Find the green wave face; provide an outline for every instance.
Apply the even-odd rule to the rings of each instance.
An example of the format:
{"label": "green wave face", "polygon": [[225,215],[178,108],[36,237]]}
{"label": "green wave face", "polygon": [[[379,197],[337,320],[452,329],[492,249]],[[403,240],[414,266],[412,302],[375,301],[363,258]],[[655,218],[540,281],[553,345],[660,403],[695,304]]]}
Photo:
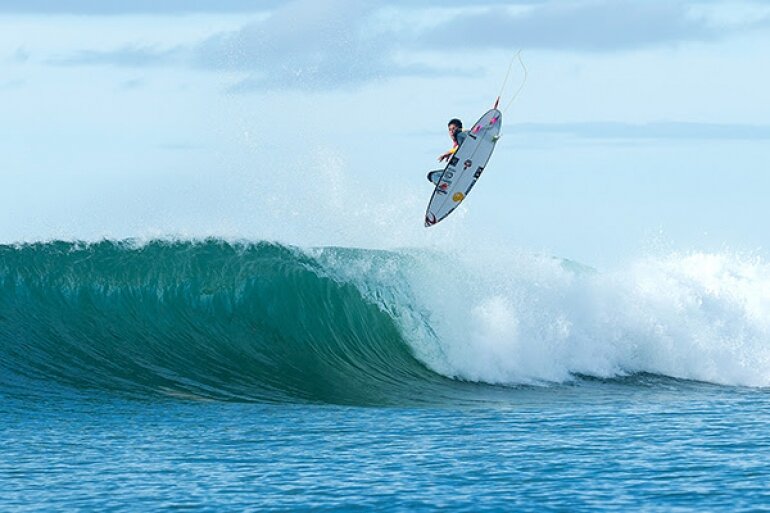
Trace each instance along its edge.
{"label": "green wave face", "polygon": [[88,244],[56,242],[0,247],[0,394],[49,394],[56,390],[114,393],[133,396],[166,396],[214,400],[378,405],[435,402],[459,384],[428,370],[412,353],[393,317],[373,302],[364,298],[358,286],[327,274],[318,260],[296,249],[266,243],[234,244],[214,240],[198,242],[153,242],[143,245],[115,242]]}

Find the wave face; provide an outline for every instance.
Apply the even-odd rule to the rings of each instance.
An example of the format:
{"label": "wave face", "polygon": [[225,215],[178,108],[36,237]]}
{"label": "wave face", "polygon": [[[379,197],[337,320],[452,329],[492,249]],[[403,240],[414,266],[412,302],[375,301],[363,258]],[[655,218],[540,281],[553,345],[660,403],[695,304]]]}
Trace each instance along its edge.
{"label": "wave face", "polygon": [[421,250],[382,251],[344,248],[300,249],[265,243],[230,243],[219,240],[198,241],[104,242],[90,244],[55,242],[0,247],[0,394],[52,393],[56,390],[97,391],[138,396],[156,395],[213,400],[350,404],[410,404],[485,398],[499,393],[499,387],[482,386],[562,383],[583,376],[608,379],[643,373],[730,385],[770,386],[770,265],[724,255],[679,255],[641,260],[615,272],[601,273],[566,260],[501,251],[451,253]]}
{"label": "wave face", "polygon": [[391,397],[414,397],[413,384],[421,384],[421,391],[446,382],[415,359],[393,319],[374,304],[365,301],[355,286],[326,277],[317,262],[296,250],[271,244],[230,244],[219,241],[192,242],[153,242],[141,246],[110,242],[85,245],[59,242],[0,248],[0,364],[5,391],[30,380],[63,384],[77,389],[229,400],[330,402],[335,403],[388,403]]}

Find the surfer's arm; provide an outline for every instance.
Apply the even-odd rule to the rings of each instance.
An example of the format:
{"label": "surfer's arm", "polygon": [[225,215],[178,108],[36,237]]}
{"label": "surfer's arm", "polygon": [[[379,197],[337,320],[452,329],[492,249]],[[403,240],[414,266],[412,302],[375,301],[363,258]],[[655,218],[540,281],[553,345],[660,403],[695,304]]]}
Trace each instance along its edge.
{"label": "surfer's arm", "polygon": [[455,146],[440,156],[438,159],[440,161],[448,160],[457,150],[459,146]]}
{"label": "surfer's arm", "polygon": [[[447,160],[456,153],[459,147],[465,139],[465,137],[462,137],[462,140],[455,144],[453,148],[449,150],[438,158],[439,161]],[[468,130],[461,130],[460,133],[467,135]]]}

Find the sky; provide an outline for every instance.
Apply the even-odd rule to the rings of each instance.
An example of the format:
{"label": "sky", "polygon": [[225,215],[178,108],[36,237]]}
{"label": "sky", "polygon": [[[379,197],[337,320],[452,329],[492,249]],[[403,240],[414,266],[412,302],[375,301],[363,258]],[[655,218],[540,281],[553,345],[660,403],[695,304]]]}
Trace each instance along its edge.
{"label": "sky", "polygon": [[[556,255],[600,266],[649,251],[732,251],[765,255],[770,247],[770,232],[763,225],[770,216],[770,3],[755,1],[616,0],[475,2],[322,0],[267,1],[223,0],[0,0],[0,242],[213,236],[311,246],[403,247],[487,243]],[[424,176],[450,146],[446,122],[456,116],[470,126],[500,95],[510,60],[520,50],[527,81],[503,115],[503,136],[475,191],[451,217],[426,231],[422,221],[431,190]],[[506,106],[526,77],[523,67],[515,60],[500,103]]]}

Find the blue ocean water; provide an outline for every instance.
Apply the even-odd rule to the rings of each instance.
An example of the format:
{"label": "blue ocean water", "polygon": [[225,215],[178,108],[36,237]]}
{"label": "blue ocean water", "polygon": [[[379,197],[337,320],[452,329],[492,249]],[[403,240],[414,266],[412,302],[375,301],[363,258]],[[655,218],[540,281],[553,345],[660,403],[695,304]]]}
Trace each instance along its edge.
{"label": "blue ocean water", "polygon": [[602,272],[566,260],[536,255],[339,248],[298,248],[271,244],[207,240],[85,243],[55,242],[0,247],[0,503],[7,511],[264,511],[760,511],[770,505],[770,429],[769,266],[760,260],[726,255],[692,254],[643,259],[619,270]]}

